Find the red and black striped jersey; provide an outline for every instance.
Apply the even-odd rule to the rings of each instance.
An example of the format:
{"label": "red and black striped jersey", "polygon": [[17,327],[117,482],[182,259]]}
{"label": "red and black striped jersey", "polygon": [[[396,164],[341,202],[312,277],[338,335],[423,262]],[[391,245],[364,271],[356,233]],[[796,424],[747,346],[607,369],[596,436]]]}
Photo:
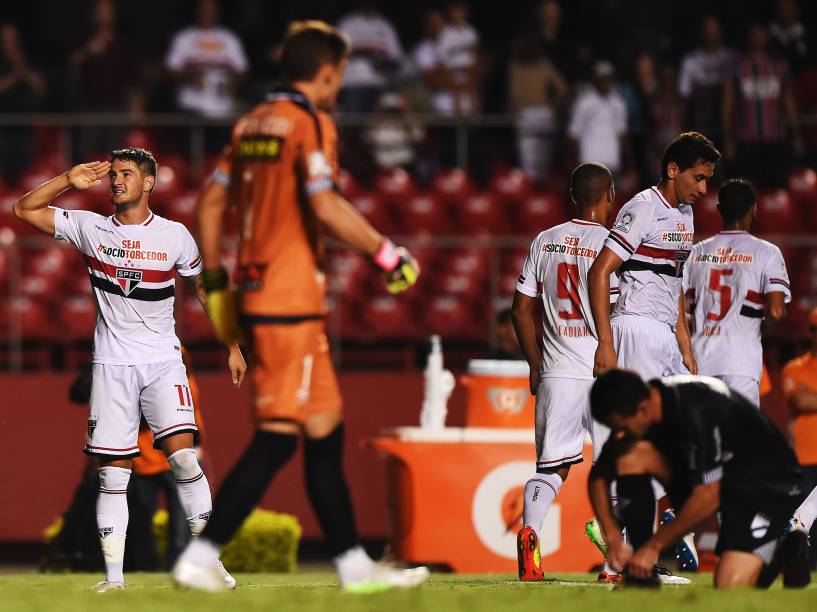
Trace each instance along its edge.
{"label": "red and black striped jersey", "polygon": [[151,213],[144,223],[136,225],[123,225],[113,216],[105,217],[89,211],[55,209],[55,238],[69,242],[81,252],[85,260],[97,307],[97,319],[94,334],[93,363],[132,365],[182,359],[180,343],[175,333],[174,310],[176,273],[186,276],[198,275],[203,267],[196,244],[189,231],[182,225]]}

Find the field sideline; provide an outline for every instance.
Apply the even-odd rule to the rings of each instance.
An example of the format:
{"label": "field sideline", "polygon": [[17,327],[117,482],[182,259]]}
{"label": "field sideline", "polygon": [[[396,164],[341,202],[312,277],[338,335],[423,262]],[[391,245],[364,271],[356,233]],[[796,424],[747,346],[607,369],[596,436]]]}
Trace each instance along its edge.
{"label": "field sideline", "polygon": [[714,611],[780,611],[813,610],[817,596],[817,583],[802,591],[784,591],[778,582],[768,593],[749,590],[718,593],[711,588],[711,574],[690,575],[696,583],[690,587],[666,587],[660,592],[629,589],[610,592],[609,587],[595,584],[591,574],[553,574],[543,583],[519,583],[513,575],[463,575],[437,574],[419,590],[365,595],[346,594],[337,590],[333,572],[285,574],[236,574],[240,587],[233,593],[211,594],[175,591],[166,574],[129,574],[129,591],[99,595],[84,590],[100,578],[99,574],[0,574],[0,610],[11,612],[55,610],[62,612],[87,611],[157,612],[170,611],[201,612],[235,610],[272,610],[304,612],[342,612],[364,610],[395,612],[419,610],[478,612],[515,612],[519,610],[586,612],[592,610],[660,612],[667,610]]}

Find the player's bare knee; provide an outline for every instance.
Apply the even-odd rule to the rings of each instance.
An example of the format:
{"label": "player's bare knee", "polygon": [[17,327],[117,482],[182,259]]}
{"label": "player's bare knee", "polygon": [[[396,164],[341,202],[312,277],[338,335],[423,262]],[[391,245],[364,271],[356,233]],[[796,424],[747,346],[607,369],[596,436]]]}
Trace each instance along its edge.
{"label": "player's bare knee", "polygon": [[325,438],[331,434],[343,421],[343,417],[341,411],[324,413],[311,416],[304,422],[304,431],[307,438],[312,439],[318,439]]}
{"label": "player's bare knee", "polygon": [[132,466],[132,460],[128,459],[124,459],[114,460],[108,461],[101,459],[99,464],[99,468],[108,467],[114,467],[131,470]]}
{"label": "player's bare knee", "polygon": [[164,452],[168,457],[177,451],[188,448],[193,448],[194,444],[194,435],[189,432],[182,432],[184,433],[175,434],[167,437],[161,441],[161,445]]}
{"label": "player's bare knee", "polygon": [[295,436],[300,436],[302,432],[302,427],[299,423],[280,421],[265,421],[258,424],[257,429],[263,431]]}

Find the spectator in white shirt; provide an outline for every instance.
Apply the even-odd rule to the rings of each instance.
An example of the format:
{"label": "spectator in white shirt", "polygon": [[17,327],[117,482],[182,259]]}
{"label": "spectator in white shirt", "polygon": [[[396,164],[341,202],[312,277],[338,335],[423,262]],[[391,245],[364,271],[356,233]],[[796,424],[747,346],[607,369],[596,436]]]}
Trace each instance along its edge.
{"label": "spectator in white shirt", "polygon": [[352,49],[346,68],[341,99],[341,109],[347,112],[369,112],[389,82],[390,78],[400,67],[404,57],[403,50],[394,27],[377,9],[374,2],[370,0],[364,0],[359,3],[357,10],[341,18],[337,27],[349,38]]}
{"label": "spectator in white shirt", "polygon": [[732,75],[737,57],[736,52],[721,45],[721,28],[718,19],[713,16],[707,16],[702,20],[700,35],[700,47],[689,53],[682,59],[678,87],[681,98],[685,101],[688,114],[686,118],[688,129],[699,131],[708,135],[716,142],[722,142],[721,111],[724,84]]}
{"label": "spectator in white shirt", "polygon": [[219,25],[219,7],[216,0],[199,0],[197,10],[197,24],[175,33],[165,61],[167,67],[179,82],[177,101],[180,110],[191,111],[208,118],[220,118],[229,117],[237,110],[234,89],[238,80],[247,70],[247,60],[241,41],[233,32]]}
{"label": "spectator in white shirt", "polygon": [[578,97],[574,104],[568,131],[568,135],[578,163],[595,162],[602,162],[615,174],[622,170],[629,156],[627,137],[627,112],[624,100],[613,88],[614,67],[609,62],[603,61],[595,64],[593,71],[593,87],[587,90]]}
{"label": "spectator in white shirt", "polygon": [[480,40],[477,32],[468,21],[468,7],[464,2],[454,1],[449,4],[448,9],[449,22],[441,31],[437,44],[437,50],[440,61],[451,73],[453,82],[451,91],[453,107],[443,112],[462,114],[472,114],[478,110],[478,79],[479,65],[478,48]]}
{"label": "spectator in white shirt", "polygon": [[415,69],[420,75],[429,94],[431,110],[440,113],[452,113],[454,106],[454,96],[453,91],[454,83],[452,73],[441,61],[438,46],[440,34],[446,25],[444,13],[436,9],[427,9],[425,15],[425,29],[426,37],[417,44],[412,53],[412,61]]}
{"label": "spectator in white shirt", "polygon": [[414,119],[405,98],[396,93],[387,91],[379,99],[374,109],[379,115],[366,130],[365,139],[369,146],[371,155],[377,167],[382,170],[405,169],[413,172],[416,159],[417,147],[424,137],[424,130]]}
{"label": "spectator in white shirt", "polygon": [[805,27],[800,19],[799,8],[796,0],[778,0],[777,7],[777,18],[771,25],[769,29],[770,43],[771,50],[785,58],[789,65],[790,71],[796,76],[803,70],[808,62],[807,32]]}

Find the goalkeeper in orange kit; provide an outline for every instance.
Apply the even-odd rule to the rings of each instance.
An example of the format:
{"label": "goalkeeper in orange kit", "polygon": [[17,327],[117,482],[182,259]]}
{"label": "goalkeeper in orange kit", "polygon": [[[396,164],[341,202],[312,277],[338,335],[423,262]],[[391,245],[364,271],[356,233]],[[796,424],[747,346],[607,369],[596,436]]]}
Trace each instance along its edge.
{"label": "goalkeeper in orange kit", "polygon": [[[427,569],[398,570],[373,561],[361,547],[342,463],[343,439],[342,403],[324,329],[325,291],[323,235],[328,236],[367,255],[382,272],[388,290],[395,294],[415,284],[420,270],[410,254],[380,234],[334,188],[338,171],[336,127],[328,112],[335,105],[349,51],[348,41],[337,30],[322,22],[309,21],[292,24],[283,43],[281,69],[286,85],[276,90],[234,126],[231,144],[200,198],[197,210],[208,310],[221,338],[242,338],[252,349],[255,436],[218,491],[208,529],[184,551],[173,573],[178,585],[206,590],[220,590],[225,587],[210,565],[260,499],[274,474],[293,457],[299,436],[304,440],[305,479],[309,499],[330,546],[342,587],[355,592],[417,585],[427,578]],[[230,288],[221,261],[222,217],[229,204],[235,207],[240,236],[236,295]]]}

